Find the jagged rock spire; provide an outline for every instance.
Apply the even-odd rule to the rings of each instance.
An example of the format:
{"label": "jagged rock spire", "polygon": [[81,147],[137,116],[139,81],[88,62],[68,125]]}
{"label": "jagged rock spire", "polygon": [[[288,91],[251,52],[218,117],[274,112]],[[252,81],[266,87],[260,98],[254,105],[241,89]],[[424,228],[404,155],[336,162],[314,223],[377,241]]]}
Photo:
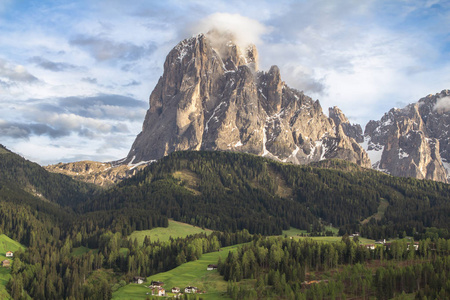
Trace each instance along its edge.
{"label": "jagged rock spire", "polygon": [[136,163],[158,159],[174,151],[185,150],[218,150],[247,152],[272,158],[277,160],[303,164],[328,158],[343,158],[369,168],[370,162],[367,155],[355,140],[349,137],[324,114],[318,101],[314,101],[297,90],[290,88],[282,81],[279,68],[273,65],[268,72],[258,71],[258,55],[255,45],[249,45],[243,50],[233,42],[233,37],[213,31],[206,35],[202,34],[180,42],[167,56],[164,66],[164,72],[150,97],[150,108],[146,115],[142,131],[137,137],[124,163]]}

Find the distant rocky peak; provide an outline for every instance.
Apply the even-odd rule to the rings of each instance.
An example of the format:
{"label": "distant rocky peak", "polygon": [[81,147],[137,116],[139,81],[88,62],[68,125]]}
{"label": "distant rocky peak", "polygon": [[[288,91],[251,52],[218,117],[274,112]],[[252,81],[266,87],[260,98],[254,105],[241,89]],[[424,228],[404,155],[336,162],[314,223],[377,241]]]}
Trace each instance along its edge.
{"label": "distant rocky peak", "polygon": [[368,153],[375,168],[396,176],[406,176],[448,182],[450,166],[450,125],[450,114],[445,111],[449,94],[448,89],[434,95],[429,95],[400,109],[396,108],[391,109],[378,121],[371,121],[366,125],[364,147]]}
{"label": "distant rocky peak", "polygon": [[334,106],[329,108],[329,117],[332,118],[336,125],[338,125],[344,123],[350,123],[346,116],[344,114],[337,106]]}
{"label": "distant rocky peak", "polygon": [[433,103],[433,111],[434,111],[439,114],[449,114],[450,112],[450,90],[444,90],[439,94],[435,95],[434,98],[431,94],[430,97],[429,97]]}
{"label": "distant rocky peak", "polygon": [[361,126],[358,124],[351,124],[343,112],[336,106],[329,108],[329,116],[334,122],[337,127],[342,127],[342,130],[345,135],[354,139],[359,143],[363,142],[364,139]]}

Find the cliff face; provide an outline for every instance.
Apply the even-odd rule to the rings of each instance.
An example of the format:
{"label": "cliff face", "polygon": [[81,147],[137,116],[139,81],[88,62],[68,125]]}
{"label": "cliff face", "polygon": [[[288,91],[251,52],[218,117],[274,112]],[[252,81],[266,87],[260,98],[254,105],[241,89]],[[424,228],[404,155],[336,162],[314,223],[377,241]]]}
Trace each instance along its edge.
{"label": "cliff face", "polygon": [[147,112],[142,131],[137,137],[124,163],[133,164],[158,159],[174,151],[187,150],[220,150],[245,152],[300,164],[331,158],[342,158],[366,167],[371,167],[367,154],[349,133],[347,123],[343,122],[338,124],[324,114],[318,101],[314,101],[300,92],[287,86],[282,80],[278,67],[274,66],[267,72],[258,72],[257,49],[252,45],[242,51],[231,39],[218,43],[216,33],[201,35],[182,41],[168,54],[164,66],[164,73],[150,96],[150,108]]}
{"label": "cliff face", "polygon": [[371,121],[366,125],[363,145],[369,154],[374,168],[384,171],[395,176],[415,177],[421,179],[430,179],[444,182],[448,182],[449,176],[445,167],[449,170],[450,148],[450,137],[448,132],[450,124],[450,116],[449,109],[444,105],[440,105],[441,101],[450,96],[450,90],[445,90],[440,93],[422,98],[416,103],[411,104],[402,109],[393,108],[378,121]]}
{"label": "cliff face", "polygon": [[359,143],[362,143],[364,140],[362,129],[360,125],[358,124],[350,124],[349,120],[347,118],[341,110],[336,106],[329,108],[329,117],[333,120],[336,125],[341,125],[343,130],[346,135],[354,139]]}
{"label": "cliff face", "polygon": [[104,187],[109,187],[127,178],[131,177],[140,169],[144,168],[144,165],[134,166],[130,166],[124,165],[116,166],[110,163],[105,163],[89,161],[79,161],[81,162],[61,163],[44,167],[46,170],[54,173],[58,173],[70,176],[74,179],[98,185]]}

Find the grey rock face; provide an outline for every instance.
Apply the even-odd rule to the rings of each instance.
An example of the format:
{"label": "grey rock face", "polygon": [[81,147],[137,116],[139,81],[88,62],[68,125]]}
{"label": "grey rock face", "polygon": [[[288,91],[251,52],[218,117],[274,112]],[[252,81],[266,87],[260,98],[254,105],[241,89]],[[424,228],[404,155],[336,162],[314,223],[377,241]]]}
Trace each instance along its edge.
{"label": "grey rock face", "polygon": [[343,130],[346,135],[354,139],[359,143],[362,143],[364,140],[362,129],[360,125],[358,124],[350,124],[349,120],[347,118],[340,109],[336,106],[329,108],[329,117],[334,121],[336,125],[342,125]]}
{"label": "grey rock face", "polygon": [[440,105],[450,94],[449,90],[445,90],[440,93],[420,99],[417,103],[411,104],[402,109],[393,108],[378,121],[371,121],[366,125],[363,146],[369,154],[374,168],[378,169],[395,176],[402,176],[448,182],[449,176],[445,167],[449,168],[450,150],[450,137],[449,133],[450,121],[450,110],[448,106]]}
{"label": "grey rock face", "polygon": [[109,187],[127,178],[134,176],[138,170],[143,169],[145,165],[134,166],[120,165],[115,165],[111,163],[105,163],[90,161],[78,161],[80,162],[64,163],[60,163],[53,165],[49,165],[44,167],[47,171],[67,175],[77,180],[95,184],[104,187]]}
{"label": "grey rock face", "polygon": [[168,54],[164,66],[164,72],[150,96],[150,108],[147,112],[141,133],[137,137],[127,157],[122,163],[135,164],[158,159],[174,151],[187,150],[218,150],[247,152],[278,160],[302,164],[329,158],[345,159],[365,167],[370,167],[370,162],[367,154],[354,138],[361,139],[357,128],[352,127],[340,111],[343,119],[338,122],[324,115],[320,103],[289,87],[282,81],[278,67],[274,66],[267,72],[258,72],[258,55],[255,46],[250,46],[243,51],[231,40],[217,40],[217,32],[206,35],[201,35],[182,41]]}

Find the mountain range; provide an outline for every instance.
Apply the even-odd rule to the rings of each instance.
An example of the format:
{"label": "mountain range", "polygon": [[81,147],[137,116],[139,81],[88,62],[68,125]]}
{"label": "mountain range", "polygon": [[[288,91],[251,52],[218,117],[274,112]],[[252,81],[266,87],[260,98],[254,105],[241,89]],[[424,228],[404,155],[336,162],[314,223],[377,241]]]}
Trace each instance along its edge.
{"label": "mountain range", "polygon": [[[290,87],[282,80],[279,68],[273,65],[268,72],[258,70],[258,53],[254,44],[242,49],[233,41],[233,37],[213,31],[183,40],[170,51],[164,64],[164,72],[150,96],[148,110],[144,120],[142,130],[136,138],[126,158],[112,163],[113,166],[127,166],[133,168],[153,162],[173,152],[185,150],[229,151],[250,153],[283,162],[303,164],[334,158],[346,160],[367,168],[372,168],[395,176],[410,177],[448,182],[450,170],[450,138],[447,130],[450,125],[450,112],[444,101],[450,97],[449,89],[426,97],[401,109],[393,108],[378,121],[370,121],[363,132],[360,124],[351,124],[343,112],[337,107],[329,108],[328,117],[323,111],[318,100],[314,101],[302,92]],[[49,170],[68,172],[71,168],[63,165],[49,167]],[[75,164],[72,171],[80,168]]]}

